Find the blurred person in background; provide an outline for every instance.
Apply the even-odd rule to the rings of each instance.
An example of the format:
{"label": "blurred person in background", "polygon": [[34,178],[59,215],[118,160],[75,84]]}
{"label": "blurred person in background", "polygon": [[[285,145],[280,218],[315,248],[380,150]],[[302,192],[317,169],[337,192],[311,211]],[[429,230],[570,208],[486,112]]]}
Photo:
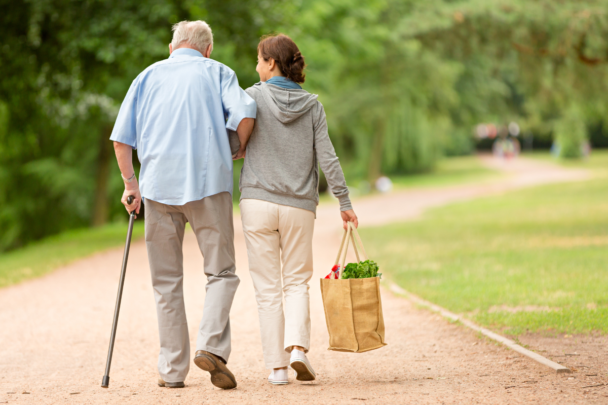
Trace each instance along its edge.
{"label": "blurred person in background", "polygon": [[[211,374],[211,382],[220,389],[236,388],[236,379],[226,366],[231,350],[231,339],[229,315],[234,295],[239,283],[235,267],[232,190],[233,186],[232,159],[243,157],[256,115],[256,103],[239,86],[236,75],[230,68],[209,58],[213,49],[213,38],[211,28],[203,21],[183,21],[174,26],[169,58],[151,65],[134,80],[123,102],[110,139],[114,141],[116,155],[125,185],[122,201],[128,211],[139,213],[141,202],[145,197],[145,236],[159,323],[160,351],[158,361],[159,387],[182,388],[190,366],[190,344],[183,295],[183,262],[182,245],[186,222],[190,223],[204,258],[204,271],[207,278],[205,304],[196,344],[195,364]],[[241,147],[234,157],[231,153],[227,130],[237,131]],[[139,185],[132,164],[132,149],[137,149],[141,167]],[[129,195],[136,197],[131,206],[126,202]]]}
{"label": "blurred person in background", "polygon": [[324,109],[317,96],[302,89],[300,85],[305,81],[305,61],[296,44],[286,34],[264,37],[258,45],[258,63],[256,69],[261,81],[245,91],[257,102],[256,124],[248,144],[240,179],[242,223],[248,251],[249,265],[257,299],[265,366],[272,370],[268,379],[271,384],[288,384],[287,366],[291,365],[297,374],[296,379],[302,381],[314,380],[316,375],[306,355],[310,346],[310,333],[309,282],[313,273],[312,241],[316,208],[318,204],[319,164],[326,177],[330,188],[340,203],[340,215],[346,230],[348,220],[358,226],[358,221],[351,204],[343,172],[330,139]]}

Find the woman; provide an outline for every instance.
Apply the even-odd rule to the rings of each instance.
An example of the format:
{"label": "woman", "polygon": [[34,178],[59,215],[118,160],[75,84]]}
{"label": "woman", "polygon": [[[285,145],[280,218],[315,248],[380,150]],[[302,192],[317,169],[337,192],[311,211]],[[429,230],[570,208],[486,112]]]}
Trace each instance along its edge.
{"label": "woman", "polygon": [[[305,79],[305,61],[295,43],[286,34],[264,37],[258,45],[258,63],[256,69],[261,81],[246,91],[257,102],[257,116],[254,130],[249,141],[240,180],[242,221],[247,245],[250,270],[256,292],[265,364],[271,371],[269,382],[273,384],[288,384],[287,366],[291,365],[300,381],[315,380],[315,373],[305,354],[310,346],[309,283],[313,273],[312,242],[315,214],[318,201],[319,164],[325,174],[332,191],[340,203],[341,215],[345,228],[347,220],[359,224],[350,202],[343,173],[328,134],[325,112],[317,97],[302,89],[300,85]],[[283,311],[283,297],[285,301],[285,315]]]}

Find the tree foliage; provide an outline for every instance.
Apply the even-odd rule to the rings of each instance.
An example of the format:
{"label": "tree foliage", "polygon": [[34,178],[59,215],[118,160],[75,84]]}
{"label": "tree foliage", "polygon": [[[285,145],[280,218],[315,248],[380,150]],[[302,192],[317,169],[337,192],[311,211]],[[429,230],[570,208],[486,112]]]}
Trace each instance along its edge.
{"label": "tree foliage", "polygon": [[[271,4],[261,6],[252,1],[208,1],[203,5],[187,1],[157,0],[135,1],[131,0],[113,1],[89,0],[78,2],[62,0],[40,0],[16,1],[0,0],[0,31],[3,41],[1,46],[0,79],[0,250],[25,244],[29,241],[70,228],[91,224],[100,225],[123,211],[116,197],[122,185],[108,138],[120,104],[132,80],[149,65],[168,56],[168,45],[171,39],[171,25],[185,19],[209,19],[216,36],[216,55],[236,66],[252,66],[256,54],[255,46],[266,21],[273,22],[277,10],[269,10]],[[254,84],[254,74],[246,72],[246,84]],[[216,25],[212,21],[225,22]]]}
{"label": "tree foliage", "polygon": [[309,0],[290,1],[276,0],[146,0],[134,1],[0,0],[0,32],[2,36],[0,70],[0,251],[67,229],[92,224],[96,226],[123,214],[117,198],[122,185],[108,139],[117,110],[132,80],[148,65],[167,57],[172,24],[185,19],[205,19],[214,29],[215,44],[213,57],[235,69],[244,88],[256,82],[256,46],[261,34],[283,32],[295,39],[308,62],[306,89],[319,94],[327,112],[331,136],[350,177],[374,179],[381,174],[404,173],[431,170],[439,155],[469,153],[472,148],[472,127],[481,122],[505,123],[515,119],[523,130],[539,137],[555,136],[565,156],[577,156],[588,127],[605,128],[608,45],[608,0],[581,1],[517,0]]}

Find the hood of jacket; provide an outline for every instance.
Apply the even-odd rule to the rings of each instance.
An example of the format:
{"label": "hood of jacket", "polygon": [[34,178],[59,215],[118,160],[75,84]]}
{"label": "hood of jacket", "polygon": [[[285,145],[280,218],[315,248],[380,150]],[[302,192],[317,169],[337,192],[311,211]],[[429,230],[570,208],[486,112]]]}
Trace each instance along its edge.
{"label": "hood of jacket", "polygon": [[310,110],[317,102],[317,95],[309,93],[305,90],[297,89],[285,89],[265,82],[261,82],[253,86],[261,92],[268,107],[277,120],[285,124],[292,122]]}

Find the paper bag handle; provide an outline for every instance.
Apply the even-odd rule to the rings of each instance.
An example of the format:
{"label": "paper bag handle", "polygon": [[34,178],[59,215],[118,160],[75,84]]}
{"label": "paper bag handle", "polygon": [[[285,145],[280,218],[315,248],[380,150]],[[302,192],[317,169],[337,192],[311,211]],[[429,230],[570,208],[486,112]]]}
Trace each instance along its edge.
{"label": "paper bag handle", "polygon": [[347,229],[345,229],[344,232],[343,237],[341,241],[340,247],[334,265],[338,265],[339,263],[340,257],[343,250],[345,240],[346,240],[347,233]]}
{"label": "paper bag handle", "polygon": [[[353,247],[355,248],[355,252],[359,251],[362,255],[364,260],[368,260],[369,259],[363,245],[363,243],[358,233],[357,229],[352,222],[349,222],[349,225],[352,229],[351,237],[353,241]],[[357,244],[355,244],[355,236],[358,243]],[[359,255],[357,253],[357,258],[360,262],[359,258]],[[358,248],[357,250],[357,245],[358,244]]]}
{"label": "paper bag handle", "polygon": [[346,232],[345,236],[345,240],[346,242],[343,250],[341,259],[339,263],[340,277],[341,278],[344,269],[349,243],[350,242],[351,230],[348,226]]}
{"label": "paper bag handle", "polygon": [[336,258],[335,265],[339,265],[339,278],[341,278],[345,265],[348,248],[351,241],[357,258],[357,262],[362,261],[359,253],[363,253],[362,254],[364,260],[368,260],[368,257],[363,245],[362,241],[358,233],[356,228],[352,222],[348,222],[348,226],[344,233],[338,253]]}

